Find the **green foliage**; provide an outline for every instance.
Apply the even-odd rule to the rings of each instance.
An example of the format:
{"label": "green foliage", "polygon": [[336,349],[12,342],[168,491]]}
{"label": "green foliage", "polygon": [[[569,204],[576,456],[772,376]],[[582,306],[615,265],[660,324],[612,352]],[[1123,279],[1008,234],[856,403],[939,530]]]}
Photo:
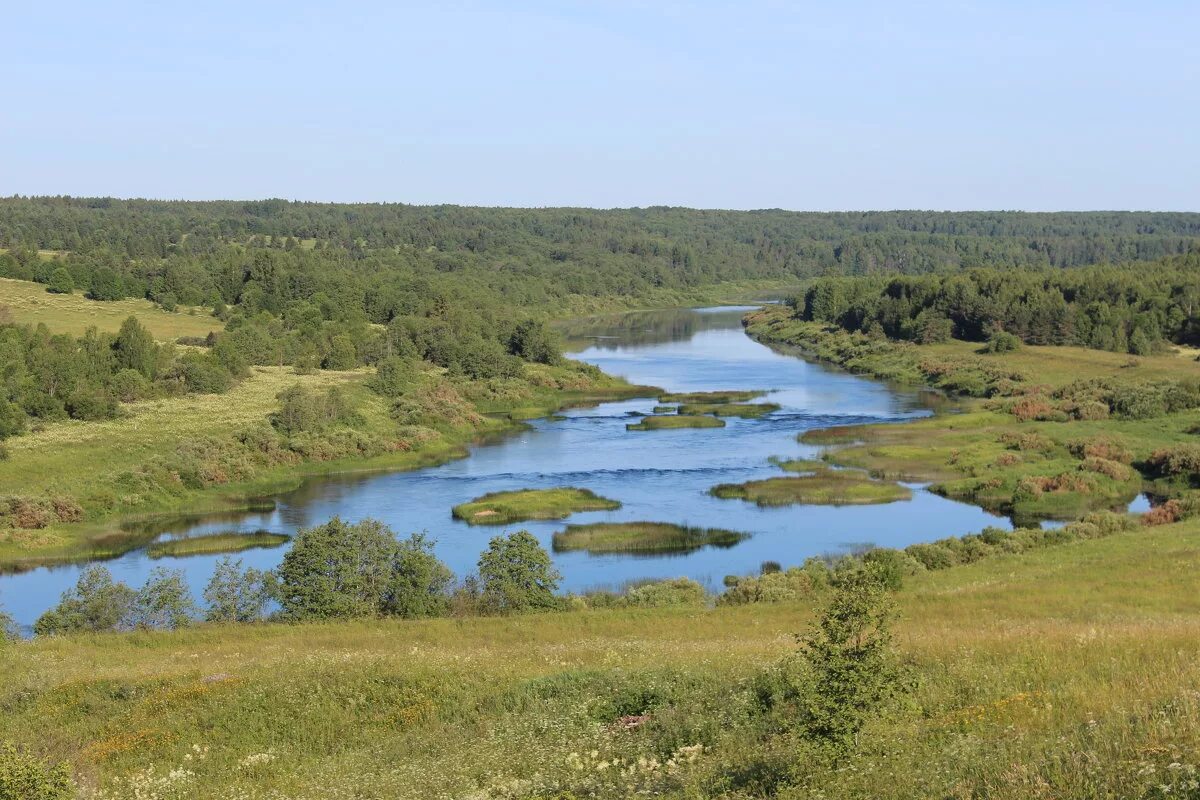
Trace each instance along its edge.
{"label": "green foliage", "polygon": [[260,620],[270,599],[273,584],[266,573],[253,568],[242,569],[242,561],[226,555],[216,563],[213,575],[203,592],[203,597],[208,606],[205,616],[206,621],[221,623],[246,623]]}
{"label": "green foliage", "polygon": [[657,607],[686,606],[701,607],[706,604],[707,595],[702,585],[686,577],[671,580],[657,581],[642,584],[629,589],[624,596],[622,604],[633,607]]}
{"label": "green foliage", "polygon": [[546,324],[539,320],[526,320],[517,324],[508,342],[509,352],[527,361],[546,364],[557,363],[560,359],[561,346]]}
{"label": "green foliage", "polygon": [[113,344],[113,349],[117,369],[133,369],[152,381],[158,373],[159,357],[158,346],[149,332],[136,318],[131,316],[122,325]]}
{"label": "green foliage", "polygon": [[134,623],[138,598],[136,592],[124,584],[114,581],[108,569],[97,565],[90,565],[83,568],[75,587],[64,593],[58,605],[44,613],[34,624],[34,631],[38,636],[63,634],[82,631],[95,632],[105,632],[131,628]]}
{"label": "green foliage", "polygon": [[151,571],[146,583],[137,593],[134,606],[132,624],[138,628],[173,630],[186,627],[194,621],[197,610],[182,570],[169,570],[159,567]]}
{"label": "green foliage", "polygon": [[559,607],[560,603],[554,594],[561,576],[553,567],[549,555],[532,534],[522,530],[503,536],[494,537],[478,561],[478,573],[481,608],[490,613],[510,613],[551,610]]}
{"label": "green foliage", "polygon": [[1021,345],[1021,340],[1013,334],[997,328],[988,338],[984,351],[988,353],[1004,353],[1013,352],[1019,349]]}
{"label": "green foliage", "polygon": [[1097,267],[1068,271],[975,269],[964,272],[922,276],[819,278],[792,305],[801,319],[835,324],[850,331],[880,330],[890,337],[928,344],[946,341],[952,335],[971,341],[989,340],[985,352],[1012,352],[1017,340],[1037,344],[1074,345],[1149,356],[1163,340],[1184,343],[1200,342],[1195,312],[1200,302],[1200,289],[1194,279],[1200,260],[1195,252],[1138,265],[1136,269]]}
{"label": "green foliage", "polygon": [[397,542],[395,534],[379,521],[368,519],[356,524],[349,524],[336,517],[324,525],[301,530],[277,571],[278,581],[277,597],[286,618],[301,620],[387,615],[408,616],[428,616],[440,613],[446,606],[446,594],[453,575],[432,555],[432,545],[423,535],[415,534],[405,542]]}
{"label": "green foliage", "polygon": [[186,352],[180,356],[172,368],[171,377],[180,383],[186,392],[197,394],[221,394],[229,390],[234,382],[233,376],[228,368],[210,353]]}
{"label": "green foliage", "polygon": [[76,788],[67,763],[51,764],[17,747],[11,743],[0,743],[0,800],[73,800],[76,796]]}
{"label": "green foliage", "polygon": [[46,291],[57,294],[72,294],[75,287],[73,278],[70,272],[64,267],[59,267],[52,275]]}
{"label": "green foliage", "polygon": [[376,375],[369,380],[370,387],[378,393],[386,397],[399,397],[415,383],[419,376],[419,371],[416,364],[412,360],[396,356],[391,356],[379,362],[376,367]]}
{"label": "green foliage", "polygon": [[806,698],[798,728],[806,737],[841,748],[852,745],[864,724],[879,712],[882,705],[899,690],[899,672],[892,644],[890,625],[895,613],[893,601],[877,570],[869,566],[835,570],[831,580],[832,591],[820,615],[808,632],[801,636],[802,655],[811,676],[811,690]]}
{"label": "green foliage", "polygon": [[353,418],[353,412],[346,394],[334,386],[322,393],[315,392],[297,384],[279,393],[280,410],[271,415],[271,424],[280,432],[289,436],[301,433],[310,433],[322,431],[335,424],[350,422]]}

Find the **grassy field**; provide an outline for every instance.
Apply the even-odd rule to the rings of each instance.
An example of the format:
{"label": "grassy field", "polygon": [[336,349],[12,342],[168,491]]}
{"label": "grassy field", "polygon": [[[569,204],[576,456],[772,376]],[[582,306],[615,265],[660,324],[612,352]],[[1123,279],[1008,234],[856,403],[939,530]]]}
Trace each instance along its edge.
{"label": "grassy field", "polygon": [[599,496],[590,490],[573,487],[561,487],[550,489],[529,489],[490,493],[452,508],[452,516],[473,525],[499,525],[528,520],[550,520],[563,519],[575,513],[589,511],[615,510],[621,507],[620,502]]}
{"label": "grassy field", "polygon": [[[1157,788],[1182,784],[1200,757],[1200,599],[1193,582],[1200,565],[1200,525],[1184,522],[913,576],[898,596],[897,647],[908,672],[910,692],[860,734],[858,749],[827,769],[813,762],[787,733],[766,733],[755,725],[753,678],[796,651],[793,635],[811,618],[806,604],[767,604],[710,609],[599,610],[514,617],[201,628],[172,634],[95,635],[41,640],[0,649],[0,730],[44,756],[69,761],[79,781],[99,798],[211,798],[625,798],[646,790],[663,797],[900,798],[1162,798],[1189,795]],[[627,715],[644,715],[637,728],[616,723]],[[672,770],[634,766],[674,759]]]}
{"label": "grassy field", "polygon": [[617,553],[684,553],[710,546],[730,547],[747,538],[749,534],[721,529],[696,527],[660,522],[621,522],[570,525],[563,531],[554,533],[552,544],[556,553],[582,550],[592,554]]}
{"label": "grassy field", "polygon": [[713,496],[724,499],[741,499],[762,506],[779,506],[796,504],[841,505],[880,504],[911,499],[912,493],[908,488],[888,481],[870,479],[865,473],[850,470],[840,471],[825,469],[812,474],[795,477],[783,477],[752,481],[740,484],[721,484],[709,490]]}
{"label": "grassy field", "polygon": [[626,429],[632,431],[644,431],[689,428],[718,428],[725,427],[726,422],[713,416],[699,415],[671,414],[667,415],[655,415],[643,417],[639,422],[626,424]]}
{"label": "grassy field", "polygon": [[144,298],[101,302],[87,299],[81,290],[69,295],[48,293],[44,284],[0,278],[0,307],[6,307],[14,323],[36,325],[43,322],[53,333],[81,335],[91,326],[103,332],[115,333],[129,316],[135,317],[160,341],[174,341],[181,337],[204,337],[210,332],[223,330],[224,324],[204,310],[167,312]]}

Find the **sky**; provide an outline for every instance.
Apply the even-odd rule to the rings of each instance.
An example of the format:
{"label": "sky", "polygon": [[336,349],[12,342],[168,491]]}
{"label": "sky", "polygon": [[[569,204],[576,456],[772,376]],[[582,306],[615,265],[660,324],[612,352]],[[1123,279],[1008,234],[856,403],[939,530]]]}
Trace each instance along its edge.
{"label": "sky", "polygon": [[279,197],[304,200],[540,206],[846,209],[1200,210],[1200,2],[1074,0],[1031,2],[565,2],[272,2],[274,1],[4,3],[0,71],[0,194],[58,194],[197,199]]}

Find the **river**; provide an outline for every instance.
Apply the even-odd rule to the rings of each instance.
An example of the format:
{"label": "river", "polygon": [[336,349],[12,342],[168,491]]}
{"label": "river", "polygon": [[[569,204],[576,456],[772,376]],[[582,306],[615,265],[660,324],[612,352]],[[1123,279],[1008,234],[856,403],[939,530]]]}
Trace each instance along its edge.
{"label": "river", "polygon": [[[552,554],[566,592],[619,587],[633,580],[687,576],[718,590],[725,575],[756,573],[765,560],[793,566],[814,555],[836,554],[868,544],[897,547],[994,526],[1011,527],[1006,519],[917,489],[909,501],[873,506],[798,506],[763,508],[738,500],[720,500],[707,495],[713,485],[782,475],[769,457],[808,457],[819,451],[796,441],[806,429],[853,423],[903,420],[930,413],[927,395],[865,379],[774,351],[747,338],[739,323],[744,307],[648,312],[574,323],[568,333],[578,349],[572,356],[635,382],[677,391],[761,388],[781,410],[761,419],[728,419],[725,428],[635,432],[624,429],[633,412],[649,413],[657,403],[651,397],[562,412],[561,419],[534,421],[526,431],[474,449],[469,457],[423,470],[316,479],[295,492],[279,497],[274,512],[239,514],[174,530],[164,536],[196,535],[229,530],[291,532],[338,516],[351,521],[374,516],[402,534],[424,530],[436,539],[436,552],[460,577],[470,573],[489,539],[504,530],[529,529],[550,550],[552,534],[565,523],[531,522],[502,528],[468,525],[451,519],[450,507],[488,492],[528,487],[581,486],[624,503],[618,511],[575,514],[570,522],[645,520],[719,527],[752,534],[734,547],[663,556]],[[0,577],[0,604],[23,625],[29,625],[75,583],[81,566],[73,564]],[[138,587],[155,566],[183,570],[198,599],[219,555],[153,559],[138,550],[106,562],[116,578]],[[241,552],[243,564],[264,569],[277,566],[286,547]]]}

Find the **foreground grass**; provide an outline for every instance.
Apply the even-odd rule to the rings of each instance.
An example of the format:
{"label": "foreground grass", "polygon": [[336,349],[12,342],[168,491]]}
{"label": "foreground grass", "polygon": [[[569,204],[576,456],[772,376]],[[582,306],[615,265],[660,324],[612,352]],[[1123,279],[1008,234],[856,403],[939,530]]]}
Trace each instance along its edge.
{"label": "foreground grass", "polygon": [[260,531],[249,533],[223,533],[167,540],[156,542],[147,547],[146,552],[151,558],[172,557],[209,554],[234,553],[257,548],[270,548],[279,546],[291,540],[289,535]]}
{"label": "foreground grass", "polygon": [[721,529],[696,527],[661,522],[621,522],[570,525],[563,531],[554,533],[552,544],[556,553],[582,550],[592,554],[623,553],[684,553],[710,546],[731,547],[747,538],[749,534]]}
{"label": "foreground grass", "polygon": [[206,337],[210,332],[223,330],[223,323],[205,311],[185,312],[168,312],[145,299],[132,299],[99,302],[87,299],[79,289],[74,294],[51,294],[43,284],[0,277],[0,306],[7,307],[12,323],[36,325],[44,323],[53,333],[81,335],[91,326],[102,332],[116,333],[127,318],[133,316],[160,341],[174,341],[181,337]]}
{"label": "foreground grass", "polygon": [[[1200,525],[1185,522],[914,576],[899,595],[898,649],[910,672],[912,693],[862,732],[858,751],[811,775],[794,740],[753,734],[733,709],[745,703],[747,679],[795,651],[793,635],[810,619],[808,606],[785,604],[691,609],[603,610],[518,617],[199,628],[183,632],[38,640],[0,650],[0,730],[44,755],[68,760],[85,788],[106,787],[106,796],[156,798],[517,798],[578,796],[601,761],[667,753],[698,743],[706,748],[661,795],[679,797],[824,797],[1152,798],[1170,775],[1169,764],[1195,764],[1200,747],[1200,599],[1193,587],[1200,564]],[[645,713],[651,721],[633,731],[612,724],[622,715]],[[623,797],[619,781],[595,796]],[[810,786],[786,787],[797,775]]]}
{"label": "foreground grass", "polygon": [[639,422],[626,424],[626,429],[630,431],[641,431],[675,429],[692,428],[717,428],[726,427],[724,420],[708,415],[698,415],[670,414],[668,415],[655,415],[643,417]]}
{"label": "foreground grass", "polygon": [[564,519],[572,514],[585,511],[615,510],[621,507],[620,502],[599,496],[590,490],[573,487],[561,487],[550,489],[528,489],[490,493],[452,508],[452,516],[473,525],[501,525],[519,521]]}
{"label": "foreground grass", "polygon": [[797,504],[824,505],[855,505],[888,503],[911,499],[911,490],[896,483],[871,479],[861,472],[822,470],[811,475],[773,478],[736,484],[720,484],[709,490],[713,496],[723,499],[741,499],[762,506],[779,506]]}

